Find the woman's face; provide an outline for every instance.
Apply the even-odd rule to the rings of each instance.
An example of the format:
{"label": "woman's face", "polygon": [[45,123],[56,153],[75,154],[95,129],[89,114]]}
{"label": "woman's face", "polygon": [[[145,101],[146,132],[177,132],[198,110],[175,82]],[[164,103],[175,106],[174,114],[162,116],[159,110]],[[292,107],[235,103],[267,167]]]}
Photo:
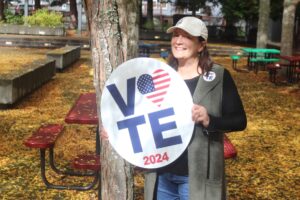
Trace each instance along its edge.
{"label": "woman's face", "polygon": [[199,42],[198,37],[192,36],[186,32],[181,29],[176,28],[173,32],[173,33],[171,41],[171,46],[172,52],[175,58],[179,60],[183,60],[198,57],[198,53],[202,51],[205,45],[205,42]]}

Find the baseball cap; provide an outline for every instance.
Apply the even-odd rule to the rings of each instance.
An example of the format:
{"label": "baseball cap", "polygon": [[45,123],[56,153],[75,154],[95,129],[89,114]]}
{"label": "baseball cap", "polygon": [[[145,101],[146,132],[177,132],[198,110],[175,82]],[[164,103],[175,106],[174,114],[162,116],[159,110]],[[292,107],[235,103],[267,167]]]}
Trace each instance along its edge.
{"label": "baseball cap", "polygon": [[171,27],[167,29],[167,33],[171,33],[177,28],[181,29],[193,36],[199,37],[200,36],[206,40],[207,40],[208,36],[208,31],[206,26],[204,22],[198,18],[188,16],[190,17],[184,17],[179,20],[176,24],[176,25]]}

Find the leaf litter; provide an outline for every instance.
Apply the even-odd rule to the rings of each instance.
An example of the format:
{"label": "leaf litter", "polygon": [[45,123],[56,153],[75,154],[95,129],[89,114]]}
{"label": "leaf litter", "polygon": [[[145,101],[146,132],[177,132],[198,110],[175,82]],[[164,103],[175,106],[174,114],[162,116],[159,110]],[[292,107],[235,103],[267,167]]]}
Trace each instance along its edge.
{"label": "leaf litter", "polygon": [[[248,120],[247,130],[227,134],[237,149],[239,155],[234,159],[226,160],[227,195],[229,200],[262,199],[284,200],[289,199],[300,199],[300,166],[299,162],[300,134],[300,101],[299,84],[276,86],[268,81],[268,72],[260,70],[256,76],[253,72],[245,73],[233,71],[231,67],[231,61],[229,57],[215,57],[214,61],[221,64],[230,71],[235,81],[244,104]],[[19,101],[12,108],[0,110],[0,195],[2,199],[79,199],[88,200],[97,199],[97,188],[83,192],[67,190],[48,190],[41,180],[39,164],[39,153],[37,149],[29,149],[23,145],[23,141],[28,137],[42,124],[55,123],[64,124],[66,127],[62,136],[58,139],[55,149],[55,158],[58,166],[70,168],[70,161],[78,154],[94,152],[95,143],[94,136],[96,127],[65,124],[64,120],[65,116],[80,93],[93,92],[93,77],[90,57],[92,53],[83,50],[80,60],[62,72],[58,72],[53,79]],[[50,49],[30,49],[8,48],[0,48],[0,74],[6,74],[12,71],[22,69],[26,64],[38,59],[44,58],[46,53]],[[66,177],[60,176],[47,169],[47,176],[49,181],[62,184],[79,184],[91,182],[91,178]],[[143,200],[143,174],[139,171],[134,171],[135,199]],[[238,63],[238,67],[246,66],[246,59],[242,58]]]}

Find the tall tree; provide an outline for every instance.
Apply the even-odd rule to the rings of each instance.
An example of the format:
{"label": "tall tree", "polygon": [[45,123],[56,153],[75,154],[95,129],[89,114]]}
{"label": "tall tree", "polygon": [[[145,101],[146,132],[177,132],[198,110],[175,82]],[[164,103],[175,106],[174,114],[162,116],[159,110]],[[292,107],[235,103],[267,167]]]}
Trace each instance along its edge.
{"label": "tall tree", "polygon": [[87,21],[88,30],[90,33],[91,26],[90,28],[92,17],[92,10],[91,12],[92,6],[89,5],[92,5],[92,0],[82,0],[83,6],[84,7]]}
{"label": "tall tree", "polygon": [[34,3],[35,1],[35,6],[34,4],[35,10],[41,9],[41,5],[40,0],[35,0]]}
{"label": "tall tree", "polygon": [[71,18],[72,28],[77,28],[78,20],[78,13],[76,0],[70,0],[70,14]]}
{"label": "tall tree", "polygon": [[153,0],[147,0],[147,14],[146,23],[146,27],[149,29],[154,29],[153,9]]}
{"label": "tall tree", "polygon": [[246,0],[248,1],[240,0],[219,0],[222,6],[221,10],[224,15],[224,17],[226,20],[226,24],[225,37],[226,35],[229,39],[233,38],[237,35],[230,33],[235,30],[231,29],[235,29],[234,24],[239,21],[241,20],[245,20],[246,24],[246,36],[248,39],[254,37],[252,38],[256,38],[256,31],[254,36],[250,29],[255,30],[254,27],[250,27],[254,24],[256,25],[258,18],[258,0]]}
{"label": "tall tree", "polygon": [[283,12],[282,25],[281,44],[281,55],[292,55],[293,53],[294,30],[295,17],[296,9],[297,4],[300,2],[300,0],[284,0],[284,6],[283,4],[284,9]]}
{"label": "tall tree", "polygon": [[[95,70],[94,73],[94,83],[98,101],[99,102],[105,82],[113,70],[120,64],[129,59],[137,56],[138,44],[138,0],[85,0],[85,4],[87,9],[87,15],[90,19],[88,20],[90,24],[92,57],[92,64]],[[101,140],[101,199],[133,200],[133,174],[131,165],[122,159],[112,148],[108,141]],[[99,127],[102,127],[100,115],[101,111],[98,103]]]}
{"label": "tall tree", "polygon": [[0,0],[0,21],[4,20],[4,1]]}
{"label": "tall tree", "polygon": [[270,13],[270,0],[259,0],[259,14],[258,27],[257,36],[256,47],[259,48],[266,48],[268,39],[268,25]]}
{"label": "tall tree", "polygon": [[276,21],[277,20],[282,19],[283,9],[283,1],[285,0],[271,0],[270,3],[270,18]]}

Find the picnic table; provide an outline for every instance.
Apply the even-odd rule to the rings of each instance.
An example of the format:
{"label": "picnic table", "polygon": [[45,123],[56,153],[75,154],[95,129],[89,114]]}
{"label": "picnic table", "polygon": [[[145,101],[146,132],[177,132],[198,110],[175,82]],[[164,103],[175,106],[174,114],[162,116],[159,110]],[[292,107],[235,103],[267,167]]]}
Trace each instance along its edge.
{"label": "picnic table", "polygon": [[258,64],[263,63],[261,64],[265,64],[277,62],[280,60],[274,55],[276,55],[280,54],[280,50],[276,49],[264,48],[242,48],[242,49],[247,55],[247,66],[249,70],[253,69],[254,67],[256,73],[258,69]]}
{"label": "picnic table", "polygon": [[101,192],[100,181],[101,180],[100,173],[100,141],[98,127],[98,118],[97,111],[96,94],[94,93],[82,93],[78,98],[68,113],[65,118],[65,122],[69,124],[93,125],[97,125],[96,134],[95,132],[96,138],[96,155],[80,155],[74,160],[73,165],[74,168],[86,170],[94,170],[95,172],[94,174],[95,178],[93,182],[89,185],[96,185],[98,181],[98,200],[101,196]]}
{"label": "picnic table", "polygon": [[[96,94],[94,93],[86,93],[80,95],[76,102],[67,115],[65,119],[66,124],[67,123],[84,124],[91,124],[98,125],[97,107],[96,100]],[[236,155],[236,150],[235,148],[227,136],[225,134],[224,139],[224,152],[225,158],[229,158],[237,156]],[[96,154],[99,155],[100,153],[100,143],[98,129],[97,127],[96,136]]]}
{"label": "picnic table", "polygon": [[[35,148],[39,148],[41,151],[41,157],[40,155],[41,163],[42,178],[48,189],[49,188],[56,189],[63,189],[80,190],[82,191],[92,189],[98,182],[98,199],[102,198],[101,197],[101,190],[100,183],[101,179],[100,166],[100,142],[99,137],[98,126],[96,133],[96,155],[82,155],[75,159],[72,165],[77,169],[90,170],[85,173],[78,173],[75,171],[62,171],[58,169],[54,166],[53,152],[55,141],[58,136],[63,130],[63,125],[48,125],[47,127],[43,127],[36,131],[33,136],[29,138],[25,141],[25,145],[29,147]],[[68,113],[65,118],[65,122],[69,124],[94,125],[98,125],[97,106],[95,93],[85,93],[80,95]],[[57,185],[50,183],[47,179],[45,175],[45,151],[48,147],[50,151],[49,158],[50,156],[50,165],[53,170],[59,174],[69,175],[76,176],[93,176],[94,178],[92,182],[87,185],[83,186],[73,185]],[[226,135],[224,135],[224,155],[225,159],[232,158],[236,156],[237,152],[234,146]]]}
{"label": "picnic table", "polygon": [[[96,132],[96,155],[81,155],[76,158],[75,159],[72,164],[74,169],[61,169],[56,167],[54,159],[54,151],[55,143],[60,135],[63,134],[64,128],[63,124],[47,124],[40,127],[28,138],[23,142],[27,147],[39,149],[40,151],[40,164],[42,180],[49,189],[62,189],[77,190],[81,191],[88,190],[92,189],[98,182],[100,186],[100,147],[99,149],[100,144],[98,130],[98,128]],[[66,123],[87,124],[97,125],[98,123],[96,100],[96,96],[95,93],[88,93],[84,94],[81,94],[71,109],[67,114],[65,119]],[[45,153],[47,149],[49,152],[49,164],[52,170],[58,174],[62,175],[73,176],[90,176],[94,177],[93,181],[88,184],[76,185],[64,185],[52,183],[47,179],[46,174],[46,164]]]}
{"label": "picnic table", "polygon": [[155,50],[153,49],[159,46],[159,44],[151,43],[138,42],[140,43],[137,45],[139,45],[140,55],[142,57],[150,57],[150,53],[153,51]]}
{"label": "picnic table", "polygon": [[289,83],[293,83],[294,81],[295,72],[298,66],[298,69],[300,69],[300,55],[298,56],[291,56],[277,55],[279,56],[275,56],[278,57],[278,58],[286,61],[289,63],[286,65],[281,65],[284,66],[288,67],[286,69],[287,80]]}
{"label": "picnic table", "polygon": [[[65,118],[65,122],[69,124],[93,125],[98,125],[97,107],[96,100],[96,94],[94,93],[82,93],[84,94],[80,94],[80,95],[73,106],[68,113]],[[99,154],[100,150],[100,143],[98,129],[97,127],[96,134],[96,153]]]}

